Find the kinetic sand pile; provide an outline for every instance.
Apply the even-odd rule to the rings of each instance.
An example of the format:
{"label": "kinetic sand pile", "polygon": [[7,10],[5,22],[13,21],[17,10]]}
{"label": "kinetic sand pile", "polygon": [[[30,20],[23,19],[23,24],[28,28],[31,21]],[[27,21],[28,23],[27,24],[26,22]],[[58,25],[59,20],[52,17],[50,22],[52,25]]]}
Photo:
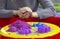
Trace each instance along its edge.
{"label": "kinetic sand pile", "polygon": [[[11,32],[17,32],[19,34],[27,34],[25,35],[32,33],[31,30],[32,26],[29,24],[23,21],[17,20],[17,21],[9,25],[9,29],[6,31]],[[46,25],[42,24],[38,24],[37,28],[39,29],[35,30],[38,32],[35,33],[46,33],[51,31],[51,28]]]}
{"label": "kinetic sand pile", "polygon": [[9,25],[9,30],[7,31],[12,32],[17,32],[19,34],[30,34],[31,32],[31,25],[30,25],[25,22],[18,20],[17,21]]}

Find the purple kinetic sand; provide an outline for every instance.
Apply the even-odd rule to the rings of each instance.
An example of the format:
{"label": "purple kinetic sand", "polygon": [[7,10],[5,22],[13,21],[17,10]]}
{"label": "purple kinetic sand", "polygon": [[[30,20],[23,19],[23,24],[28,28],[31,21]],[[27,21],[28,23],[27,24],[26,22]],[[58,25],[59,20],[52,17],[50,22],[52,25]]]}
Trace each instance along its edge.
{"label": "purple kinetic sand", "polygon": [[45,29],[45,32],[50,32],[51,30],[51,28],[47,26]]}
{"label": "purple kinetic sand", "polygon": [[13,23],[9,25],[9,30],[7,30],[12,32],[15,31],[22,34],[22,33],[25,34],[26,32],[26,34],[30,33],[31,27],[31,25],[26,23],[26,22],[18,20]]}
{"label": "purple kinetic sand", "polygon": [[26,35],[31,33],[31,30],[29,29],[22,29],[18,31],[18,34],[25,34]]}
{"label": "purple kinetic sand", "polygon": [[38,32],[41,33],[45,33],[50,32],[51,28],[45,25],[41,26],[38,27]]}
{"label": "purple kinetic sand", "polygon": [[9,29],[6,31],[11,32],[16,32],[17,30],[17,28],[13,26],[9,26]]}
{"label": "purple kinetic sand", "polygon": [[10,26],[14,26],[20,29],[21,28],[31,28],[31,25],[30,25],[25,22],[18,20],[17,21],[11,24],[10,25]]}

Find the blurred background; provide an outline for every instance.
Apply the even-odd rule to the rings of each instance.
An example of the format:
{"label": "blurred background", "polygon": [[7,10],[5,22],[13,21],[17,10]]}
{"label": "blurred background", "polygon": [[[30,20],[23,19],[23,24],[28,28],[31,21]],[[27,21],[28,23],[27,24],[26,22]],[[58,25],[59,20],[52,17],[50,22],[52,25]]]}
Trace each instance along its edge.
{"label": "blurred background", "polygon": [[52,0],[52,1],[54,4],[55,8],[57,12],[60,12],[60,0]]}

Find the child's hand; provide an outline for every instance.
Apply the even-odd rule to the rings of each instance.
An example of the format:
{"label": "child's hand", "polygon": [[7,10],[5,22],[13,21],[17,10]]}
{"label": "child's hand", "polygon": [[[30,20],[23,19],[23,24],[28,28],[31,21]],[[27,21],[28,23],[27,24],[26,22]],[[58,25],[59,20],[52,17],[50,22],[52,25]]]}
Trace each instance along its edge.
{"label": "child's hand", "polygon": [[28,7],[22,7],[24,8],[20,8],[18,11],[18,16],[21,18],[29,18],[31,16],[32,12],[32,10]]}
{"label": "child's hand", "polygon": [[24,8],[20,8],[20,9],[16,11],[15,9],[14,14],[19,16],[19,18],[29,18],[30,16],[33,17],[38,18],[38,16],[37,12],[32,12],[32,10],[28,7],[22,7]]}

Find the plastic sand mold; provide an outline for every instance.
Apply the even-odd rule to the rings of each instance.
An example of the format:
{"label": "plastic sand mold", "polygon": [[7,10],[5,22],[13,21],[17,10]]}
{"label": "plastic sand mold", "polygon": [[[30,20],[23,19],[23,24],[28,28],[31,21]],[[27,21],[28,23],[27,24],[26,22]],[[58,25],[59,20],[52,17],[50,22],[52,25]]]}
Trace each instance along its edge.
{"label": "plastic sand mold", "polygon": [[[18,34],[14,32],[8,32],[6,31],[10,28],[8,26],[10,25],[4,26],[6,27],[1,28],[0,33],[2,36],[14,38],[43,38],[51,36],[58,34],[60,29],[59,28],[58,26],[53,24],[42,22],[41,23],[46,25],[51,28],[51,31],[46,33],[31,33],[27,35]],[[37,29],[37,27],[33,27],[34,25],[32,24],[37,24],[39,22],[26,22],[29,24],[33,25],[31,31],[32,32],[36,31]],[[42,28],[42,30],[43,30],[43,29]]]}

